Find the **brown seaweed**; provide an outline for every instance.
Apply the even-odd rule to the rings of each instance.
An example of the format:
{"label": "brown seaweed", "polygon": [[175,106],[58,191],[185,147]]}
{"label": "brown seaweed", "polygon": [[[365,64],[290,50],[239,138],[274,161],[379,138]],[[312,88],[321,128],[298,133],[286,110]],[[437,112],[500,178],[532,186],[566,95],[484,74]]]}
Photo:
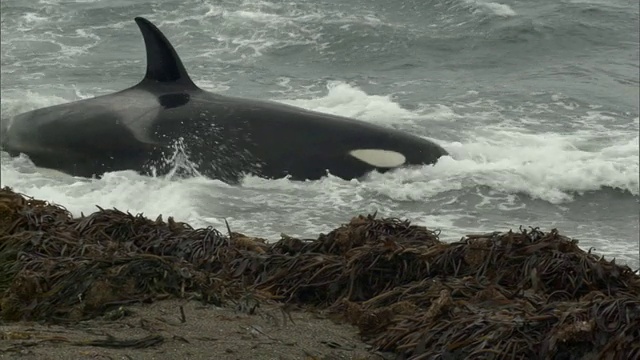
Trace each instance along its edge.
{"label": "brown seaweed", "polygon": [[442,243],[436,231],[399,219],[358,216],[328,234],[321,234],[317,240],[302,240],[283,235],[281,240],[273,244],[226,229],[226,235],[213,228],[197,229],[169,218],[153,220],[112,209],[74,218],[64,208],[5,189],[0,190],[0,320],[5,321],[34,320],[49,322],[69,322],[101,316],[128,303],[158,301],[172,296],[219,304],[228,303],[249,314],[257,313],[263,301],[279,301],[284,308],[294,304],[310,311],[323,310],[337,320],[357,325],[363,338],[379,349],[394,352],[402,359],[450,359],[471,358],[494,359],[640,359],[640,276],[629,268],[579,248],[577,241],[562,235],[554,229],[546,233],[537,228],[469,235],[455,243]]}

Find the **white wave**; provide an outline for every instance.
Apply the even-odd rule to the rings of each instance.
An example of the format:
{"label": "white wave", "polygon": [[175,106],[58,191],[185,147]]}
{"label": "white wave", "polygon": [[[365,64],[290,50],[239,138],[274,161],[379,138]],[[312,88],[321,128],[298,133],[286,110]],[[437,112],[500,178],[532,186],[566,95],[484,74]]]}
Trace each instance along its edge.
{"label": "white wave", "polygon": [[127,171],[108,173],[100,179],[78,178],[45,169],[38,169],[29,164],[17,164],[26,160],[20,159],[9,160],[4,155],[0,177],[0,182],[4,186],[10,186],[14,191],[64,206],[75,216],[92,213],[98,210],[95,205],[105,208],[115,208],[133,213],[143,213],[150,218],[154,218],[161,214],[174,216],[175,220],[186,221],[195,226],[208,226],[202,220],[192,202],[193,195],[191,183],[198,183],[198,179],[188,179],[181,182],[171,180],[164,178],[156,178],[141,176],[132,171]]}
{"label": "white wave", "polygon": [[571,143],[575,140],[570,137],[554,134],[526,134],[496,130],[494,139],[481,138],[465,143],[454,143],[444,144],[453,156],[442,158],[436,165],[413,169],[400,169],[392,175],[374,175],[374,180],[368,186],[378,192],[398,200],[425,200],[445,191],[461,189],[475,184],[485,186],[506,193],[521,193],[553,203],[560,203],[572,201],[575,195],[589,191],[594,191],[607,187],[623,190],[637,196],[639,192],[638,173],[638,138],[606,147],[599,151],[593,152],[581,150]]}
{"label": "white wave", "polygon": [[479,9],[490,12],[497,16],[506,17],[510,17],[518,15],[509,5],[493,2],[481,0],[463,0],[468,4],[472,5]]}
{"label": "white wave", "polygon": [[287,20],[286,18],[277,14],[272,14],[259,11],[238,10],[229,14],[224,17],[229,17],[231,16],[236,17],[242,20],[250,20],[256,22],[263,23],[286,22]]}
{"label": "white wave", "polygon": [[32,24],[48,22],[49,20],[47,17],[41,16],[36,13],[28,12],[23,15],[24,20],[28,23],[34,25]]}
{"label": "white wave", "polygon": [[361,119],[374,123],[392,125],[390,124],[406,123],[417,115],[403,108],[397,103],[392,100],[391,96],[370,95],[358,88],[340,81],[328,82],[327,88],[328,92],[326,95],[310,99],[298,99],[276,100],[283,103],[301,107],[321,112]]}

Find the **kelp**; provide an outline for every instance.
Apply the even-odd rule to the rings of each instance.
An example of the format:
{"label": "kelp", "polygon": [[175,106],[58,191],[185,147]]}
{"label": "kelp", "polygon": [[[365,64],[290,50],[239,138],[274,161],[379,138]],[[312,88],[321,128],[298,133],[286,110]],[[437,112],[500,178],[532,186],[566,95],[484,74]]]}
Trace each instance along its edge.
{"label": "kelp", "polygon": [[75,218],[63,208],[4,189],[0,190],[0,316],[3,321],[36,320],[48,322],[70,322],[93,318],[130,303],[156,301],[171,297],[193,299],[218,305],[233,304],[251,314],[265,301],[298,305],[308,311],[322,310],[337,321],[346,321],[358,327],[363,338],[380,350],[395,352],[400,359],[465,358],[502,359],[640,359],[640,276],[628,267],[581,249],[576,241],[560,234],[555,228],[547,233],[537,228],[469,235],[454,243],[440,242],[438,232],[400,219],[356,216],[348,223],[314,240],[287,237],[273,244],[226,229],[225,234],[213,228],[194,229],[187,224],[160,217],[154,220],[111,209]]}

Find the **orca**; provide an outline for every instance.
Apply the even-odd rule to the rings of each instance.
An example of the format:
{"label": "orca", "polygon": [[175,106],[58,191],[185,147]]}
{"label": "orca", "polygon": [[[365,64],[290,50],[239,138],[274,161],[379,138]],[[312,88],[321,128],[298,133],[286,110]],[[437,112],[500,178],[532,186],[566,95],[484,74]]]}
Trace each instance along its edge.
{"label": "orca", "polygon": [[441,146],[415,135],[349,118],[317,112],[279,103],[225,96],[201,90],[191,79],[173,46],[161,31],[147,19],[137,16],[135,20],[141,32],[146,46],[146,74],[138,84],[127,89],[101,96],[34,110],[15,116],[3,134],[2,148],[12,156],[26,154],[35,165],[82,177],[99,177],[108,172],[132,169],[144,175],[160,175],[169,173],[173,165],[168,159],[179,149],[195,165],[198,173],[204,176],[235,184],[248,174],[270,179],[288,177],[292,180],[317,180],[329,174],[348,180],[362,177],[373,170],[383,172],[401,167],[434,163],[447,153]]}

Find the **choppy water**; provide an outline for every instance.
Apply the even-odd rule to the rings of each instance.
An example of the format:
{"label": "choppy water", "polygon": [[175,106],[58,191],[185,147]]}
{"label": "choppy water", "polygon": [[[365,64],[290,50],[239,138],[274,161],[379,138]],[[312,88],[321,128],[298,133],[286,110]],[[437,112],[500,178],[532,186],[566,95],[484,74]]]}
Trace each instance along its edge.
{"label": "choppy water", "polygon": [[435,165],[383,175],[375,174],[363,181],[346,181],[332,177],[310,182],[248,178],[238,187],[203,178],[180,179],[143,177],[131,172],[109,173],[99,180],[74,178],[37,169],[27,159],[2,156],[2,185],[61,204],[76,214],[93,212],[96,204],[152,215],[171,214],[196,226],[220,226],[226,217],[235,230],[276,239],[281,234],[315,237],[359,213],[377,211],[381,215],[407,218],[442,231],[443,239],[455,240],[470,232],[516,229],[521,225],[554,228],[581,241],[581,245],[639,267],[639,73],[638,2],[628,0],[554,0],[528,1],[448,0],[428,1],[336,0],[246,1],[164,0],[144,1],[102,0],[5,0],[1,1],[2,120],[31,109],[112,92],[133,85],[144,75],[144,45],[132,17],[145,16],[158,25],[175,45],[193,79],[204,89],[233,95],[276,100],[315,110],[345,115],[418,133],[441,144],[453,155]]}

